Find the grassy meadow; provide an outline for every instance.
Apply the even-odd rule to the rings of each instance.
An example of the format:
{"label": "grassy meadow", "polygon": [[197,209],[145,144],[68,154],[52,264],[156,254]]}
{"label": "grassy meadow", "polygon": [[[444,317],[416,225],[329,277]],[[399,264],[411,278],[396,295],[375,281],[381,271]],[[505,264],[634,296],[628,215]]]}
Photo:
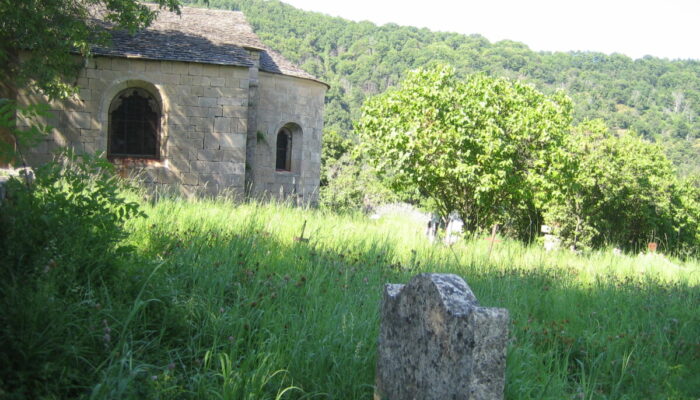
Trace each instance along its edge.
{"label": "grassy meadow", "polygon": [[[372,398],[382,287],[386,282],[400,283],[421,272],[456,273],[465,279],[483,305],[509,308],[511,320],[505,395],[507,399],[695,399],[700,398],[700,265],[694,261],[681,262],[658,255],[619,256],[608,250],[579,256],[564,250],[552,253],[504,239],[491,247],[483,237],[466,240],[451,247],[427,242],[421,222],[393,213],[374,220],[359,214],[342,216],[318,210],[295,208],[282,204],[234,204],[226,200],[162,200],[141,205],[146,216],[128,221],[126,243],[130,246],[111,284],[80,288],[71,301],[52,298],[50,288],[39,285],[31,296],[14,296],[23,314],[7,317],[22,327],[12,332],[23,348],[18,354],[17,376],[3,376],[5,388],[16,382],[31,382],[50,398],[79,397],[102,399],[367,399]],[[0,397],[23,398],[21,393],[0,392]],[[305,240],[297,240],[305,223]]]}

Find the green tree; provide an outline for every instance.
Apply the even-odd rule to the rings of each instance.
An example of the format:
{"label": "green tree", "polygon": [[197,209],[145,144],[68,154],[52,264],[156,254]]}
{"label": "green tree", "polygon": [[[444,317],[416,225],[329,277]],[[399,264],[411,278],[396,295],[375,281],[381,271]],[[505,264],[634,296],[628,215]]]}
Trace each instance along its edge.
{"label": "green tree", "polygon": [[[435,61],[452,64],[460,74],[486,70],[490,75],[519,79],[532,84],[543,93],[552,93],[561,88],[572,98],[574,104],[573,117],[576,123],[601,117],[611,127],[635,130],[645,138],[659,142],[666,148],[684,146],[686,141],[700,136],[700,62],[689,60],[669,61],[648,56],[636,60],[617,54],[609,55],[593,52],[533,52],[523,44],[507,40],[493,43],[478,35],[437,32],[392,24],[377,26],[368,22],[360,23],[300,10],[276,0],[212,0],[208,3],[213,7],[242,10],[264,42],[296,63],[309,66],[317,76],[338,89],[329,94],[325,116],[325,126],[338,130],[345,138],[355,137],[350,120],[359,117],[358,111],[367,96],[382,92],[395,85],[404,77],[405,71],[426,66]],[[685,175],[700,163],[700,155],[696,152],[676,152],[673,161]],[[204,0],[182,0],[186,3],[204,4]]]}
{"label": "green tree", "polygon": [[414,189],[432,199],[443,216],[453,211],[459,212],[470,232],[496,223],[504,224],[520,236],[526,235],[523,221],[536,219],[538,198],[535,188],[545,188],[551,165],[550,160],[560,147],[570,123],[571,102],[561,92],[549,97],[522,83],[477,74],[460,81],[453,68],[440,65],[430,69],[420,69],[409,73],[399,88],[373,98],[366,103],[358,126],[364,151],[380,173],[391,176],[390,183],[395,190],[403,191]]}
{"label": "green tree", "polygon": [[[31,87],[44,93],[51,99],[65,98],[74,93],[76,78],[85,58],[90,56],[91,45],[108,44],[109,36],[104,27],[104,21],[119,29],[124,29],[132,33],[149,25],[158,12],[135,0],[81,0],[77,1],[63,0],[0,0],[0,164],[14,162],[18,157],[18,145],[25,145],[36,141],[37,128],[23,131],[17,129],[15,119],[18,112],[24,114],[36,114],[40,106],[34,105],[24,108],[16,106],[15,99],[19,88]],[[179,12],[179,0],[156,0],[159,9],[165,8]]]}
{"label": "green tree", "polygon": [[611,133],[602,120],[587,122],[576,127],[566,139],[566,151],[558,164],[557,185],[551,192],[545,214],[546,221],[554,226],[558,235],[568,244],[578,247],[613,245],[630,250],[641,248],[651,241],[659,242],[664,249],[676,251],[697,247],[700,212],[698,205],[698,191],[690,184],[679,180],[671,163],[658,145],[653,144],[629,132]]}
{"label": "green tree", "polygon": [[[107,42],[109,38],[96,16],[97,11],[104,13],[103,21],[113,24],[118,28],[133,32],[151,24],[157,12],[136,0],[82,0],[78,1],[60,0],[0,0],[0,67],[0,82],[18,87],[23,87],[31,84],[53,98],[65,97],[72,92],[72,82],[83,63],[77,62],[73,54],[89,57],[91,45]],[[155,0],[159,7],[179,12],[179,0]],[[8,97],[0,92],[0,97]]]}
{"label": "green tree", "polygon": [[325,181],[325,185],[321,187],[320,196],[320,205],[324,208],[338,212],[344,212],[361,210],[366,212],[379,205],[402,199],[398,194],[392,193],[390,189],[386,188],[369,167],[359,158],[347,153],[342,155],[338,159],[328,161],[322,171],[322,181]]}

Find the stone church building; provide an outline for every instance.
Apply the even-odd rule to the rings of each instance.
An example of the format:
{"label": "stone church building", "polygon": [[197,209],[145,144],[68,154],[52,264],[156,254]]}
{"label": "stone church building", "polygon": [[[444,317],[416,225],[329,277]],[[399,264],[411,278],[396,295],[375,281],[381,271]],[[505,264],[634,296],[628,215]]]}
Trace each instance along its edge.
{"label": "stone church building", "polygon": [[[51,102],[51,116],[45,122],[54,128],[50,136],[26,155],[31,165],[47,161],[57,147],[69,146],[85,152],[103,151],[123,174],[136,175],[149,185],[165,189],[174,189],[184,194],[248,193],[254,196],[296,196],[305,202],[314,202],[318,197],[324,97],[328,86],[302,70],[262,43],[240,12],[183,7],[181,16],[163,10],[149,28],[133,35],[115,30],[110,48],[93,48],[94,57],[87,62],[77,81],[78,95],[68,100]],[[48,101],[40,95],[20,91],[17,98],[20,104]]]}

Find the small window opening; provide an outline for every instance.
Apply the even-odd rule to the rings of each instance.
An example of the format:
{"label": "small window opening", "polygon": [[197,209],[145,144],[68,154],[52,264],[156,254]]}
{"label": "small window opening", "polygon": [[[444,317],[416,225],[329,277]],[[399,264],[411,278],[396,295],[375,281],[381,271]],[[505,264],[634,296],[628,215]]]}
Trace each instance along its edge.
{"label": "small window opening", "polygon": [[110,118],[108,152],[109,156],[117,157],[159,158],[160,109],[158,103],[150,93],[140,88],[131,88],[123,91],[116,96],[110,108]]}
{"label": "small window opening", "polygon": [[292,136],[291,133],[286,129],[281,129],[278,133],[277,137],[276,156],[276,169],[282,171],[291,171]]}

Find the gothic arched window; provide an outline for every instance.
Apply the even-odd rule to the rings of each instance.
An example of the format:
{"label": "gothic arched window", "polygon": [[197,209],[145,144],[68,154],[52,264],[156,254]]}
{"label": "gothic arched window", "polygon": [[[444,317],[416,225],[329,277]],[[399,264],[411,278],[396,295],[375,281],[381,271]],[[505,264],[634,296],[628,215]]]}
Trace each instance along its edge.
{"label": "gothic arched window", "polygon": [[109,113],[108,156],[115,157],[159,158],[160,115],[161,113],[158,101],[147,91],[141,88],[130,88],[120,92],[111,103]]}
{"label": "gothic arched window", "polygon": [[292,134],[287,129],[283,128],[277,133],[276,156],[276,170],[287,171],[291,171],[292,140]]}

